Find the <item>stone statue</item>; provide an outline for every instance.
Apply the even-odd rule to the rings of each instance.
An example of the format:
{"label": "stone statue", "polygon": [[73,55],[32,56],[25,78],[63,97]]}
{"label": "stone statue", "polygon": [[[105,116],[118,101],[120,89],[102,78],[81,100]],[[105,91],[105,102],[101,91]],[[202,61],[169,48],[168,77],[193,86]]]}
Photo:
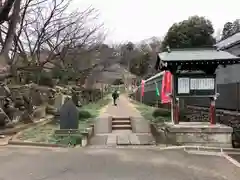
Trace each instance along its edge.
{"label": "stone statue", "polygon": [[11,99],[7,97],[4,100],[3,108],[2,109],[5,114],[5,122],[4,122],[6,127],[7,124],[10,124],[14,122],[12,121],[16,121],[16,117],[17,117],[16,115],[18,110],[16,109],[18,108],[15,108]]}
{"label": "stone statue", "polygon": [[28,123],[33,121],[33,112],[34,110],[31,97],[29,98],[25,95],[22,96],[24,103],[24,109],[21,119],[21,121],[25,122],[23,123]]}
{"label": "stone statue", "polygon": [[48,104],[50,105],[54,105],[56,93],[56,90],[54,89],[50,89],[49,95],[48,99],[49,97]]}
{"label": "stone statue", "polygon": [[0,128],[6,128],[7,126],[11,121],[2,108],[0,108]]}
{"label": "stone statue", "polygon": [[29,113],[30,115],[33,111],[32,97],[31,99],[31,97],[27,97],[26,95],[23,95],[24,106],[25,108]]}
{"label": "stone statue", "polygon": [[44,104],[43,103],[43,98],[41,93],[39,89],[32,89],[33,91],[31,96],[33,101],[33,104],[37,106]]}
{"label": "stone statue", "polygon": [[15,102],[15,108],[17,108],[21,111],[25,110],[25,103],[22,95],[20,95],[16,97]]}
{"label": "stone statue", "polygon": [[57,111],[58,110],[54,107],[55,103],[56,95],[56,90],[54,89],[50,89],[48,97],[48,106],[46,108],[46,113],[56,115]]}
{"label": "stone statue", "polygon": [[80,91],[72,90],[72,100],[77,107],[81,107],[82,105],[80,101]]}

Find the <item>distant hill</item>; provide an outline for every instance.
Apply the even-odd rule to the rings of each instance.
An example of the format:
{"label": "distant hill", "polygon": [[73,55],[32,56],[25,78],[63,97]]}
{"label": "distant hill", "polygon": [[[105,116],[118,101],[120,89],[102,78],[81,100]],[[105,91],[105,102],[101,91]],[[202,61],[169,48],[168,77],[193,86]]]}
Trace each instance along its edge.
{"label": "distant hill", "polygon": [[100,68],[91,74],[88,79],[89,83],[100,82],[107,83],[111,83],[115,81],[117,79],[122,79],[125,74],[126,77],[126,75],[130,77],[137,77],[131,73],[123,66],[118,63],[117,63],[110,66],[102,71],[101,70]]}

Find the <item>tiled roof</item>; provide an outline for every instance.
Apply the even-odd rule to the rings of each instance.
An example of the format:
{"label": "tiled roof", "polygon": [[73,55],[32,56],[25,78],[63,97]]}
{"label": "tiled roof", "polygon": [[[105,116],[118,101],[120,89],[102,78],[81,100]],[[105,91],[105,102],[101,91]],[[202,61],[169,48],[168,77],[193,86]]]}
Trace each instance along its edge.
{"label": "tiled roof", "polygon": [[206,60],[232,60],[237,59],[239,60],[240,58],[225,51],[220,51],[213,49],[199,49],[193,48],[191,49],[174,49],[170,51],[172,52],[165,52],[159,53],[159,56],[161,60],[166,61],[189,61]]}
{"label": "tiled roof", "polygon": [[214,45],[216,47],[220,49],[225,49],[235,44],[236,44],[240,43],[240,32],[238,33],[237,33],[221,41],[220,41]]}

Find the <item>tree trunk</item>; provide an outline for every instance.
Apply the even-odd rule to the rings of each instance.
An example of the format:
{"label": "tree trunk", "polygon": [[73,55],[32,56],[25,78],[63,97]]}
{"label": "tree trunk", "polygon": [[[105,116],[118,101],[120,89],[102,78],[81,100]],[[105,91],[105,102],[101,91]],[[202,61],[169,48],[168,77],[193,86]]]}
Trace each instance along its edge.
{"label": "tree trunk", "polygon": [[[5,0],[4,3],[1,1],[3,0],[1,0],[0,15],[0,24],[1,24],[6,21],[7,21],[9,16],[9,12],[10,12],[15,1],[16,0]],[[22,0],[18,0],[20,1]]]}
{"label": "tree trunk", "polygon": [[7,34],[2,51],[1,50],[1,55],[3,55],[6,59],[8,62],[6,62],[10,64],[12,62],[9,62],[9,52],[11,50],[14,37],[18,21],[19,21],[20,15],[20,10],[21,0],[16,0],[14,4],[13,14],[11,15],[9,25]]}

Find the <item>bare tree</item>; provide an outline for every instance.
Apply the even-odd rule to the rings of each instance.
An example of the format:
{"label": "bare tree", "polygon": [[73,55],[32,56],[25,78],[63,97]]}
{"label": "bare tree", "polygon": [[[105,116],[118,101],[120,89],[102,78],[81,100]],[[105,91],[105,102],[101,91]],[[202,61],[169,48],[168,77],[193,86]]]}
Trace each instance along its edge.
{"label": "bare tree", "polygon": [[71,70],[78,72],[86,76],[90,76],[91,72],[102,71],[108,66],[121,60],[114,55],[114,51],[109,48],[104,48],[103,42],[105,38],[105,35],[103,25],[97,22],[98,13],[94,8],[90,7],[83,11],[77,10],[69,13],[68,8],[72,0],[21,0],[21,2],[13,3],[12,6],[15,10],[10,17],[8,22],[13,21],[14,27],[10,28],[10,24],[2,24],[0,28],[1,35],[0,38],[0,43],[2,47],[1,53],[8,58],[8,63],[14,71],[14,72],[23,70],[40,72],[46,68],[51,68],[54,66],[66,71]]}
{"label": "bare tree", "polygon": [[[1,24],[0,31],[0,41],[2,48],[0,53],[1,57],[1,64],[6,65],[9,63],[9,53],[12,47],[12,45],[14,37],[18,22],[20,19],[19,14],[20,16],[20,8],[22,0],[15,1],[13,0],[7,0],[3,2],[4,1],[0,0],[0,26]],[[5,30],[2,29],[6,28],[5,29]],[[4,33],[4,34],[2,33],[3,31]]]}
{"label": "bare tree", "polygon": [[[72,0],[23,0],[21,4],[20,13],[21,19],[16,22],[19,22],[19,27],[14,32],[14,43],[11,50],[12,54],[10,61],[8,62],[15,70],[25,70],[32,71],[36,70],[41,71],[45,68],[52,68],[52,66],[59,66],[59,68],[65,69],[70,66],[75,67],[76,62],[80,60],[76,54],[81,54],[84,52],[89,52],[93,46],[102,42],[103,38],[99,38],[102,31],[102,24],[94,23],[98,16],[97,11],[93,8],[89,7],[84,11],[75,11],[69,14],[67,10]],[[8,32],[8,26],[3,26],[1,31],[6,37]],[[9,45],[7,50],[3,42],[2,44],[2,51],[9,55]],[[81,50],[81,53],[76,53],[76,49]],[[69,58],[69,54],[74,54],[70,60]]]}

